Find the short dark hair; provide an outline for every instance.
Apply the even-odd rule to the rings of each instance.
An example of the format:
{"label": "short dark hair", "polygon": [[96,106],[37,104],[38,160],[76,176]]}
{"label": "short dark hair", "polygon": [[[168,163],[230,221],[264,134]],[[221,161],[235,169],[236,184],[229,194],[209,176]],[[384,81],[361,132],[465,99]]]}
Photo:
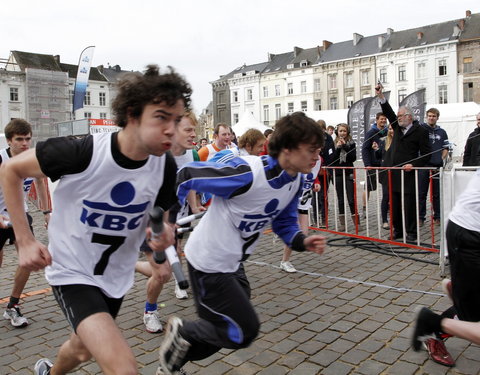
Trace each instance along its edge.
{"label": "short dark hair", "polygon": [[176,73],[172,67],[168,67],[169,71],[165,73],[161,74],[160,69],[157,65],[148,65],[146,70],[143,74],[136,72],[127,74],[122,78],[118,84],[118,93],[112,104],[112,109],[115,117],[115,121],[118,126],[124,128],[128,122],[128,117],[140,118],[146,105],[152,103],[159,103],[164,102],[171,107],[179,100],[183,100],[185,107],[188,109],[190,105],[192,90],[190,86],[183,77]]}
{"label": "short dark hair", "polygon": [[387,117],[383,112],[380,112],[376,113],[376,120],[378,120],[381,116],[386,117]]}
{"label": "short dark hair", "polygon": [[278,157],[282,149],[288,149],[290,150],[298,148],[302,144],[309,144],[314,145],[319,148],[323,147],[324,143],[324,132],[320,126],[312,119],[306,116],[304,112],[295,112],[285,116],[278,120],[275,126],[275,129],[269,142],[269,155],[276,158]]}
{"label": "short dark hair", "polygon": [[275,131],[272,129],[266,129],[263,133],[263,134],[265,137],[266,138]]}
{"label": "short dark hair", "polygon": [[440,113],[438,109],[433,107],[429,109],[425,112],[428,114],[428,113],[432,113],[436,115],[438,119],[440,117]]}
{"label": "short dark hair", "polygon": [[16,118],[18,119],[13,119],[6,125],[4,131],[6,140],[10,140],[16,135],[25,135],[32,134],[32,127],[29,122],[25,121],[27,120]]}

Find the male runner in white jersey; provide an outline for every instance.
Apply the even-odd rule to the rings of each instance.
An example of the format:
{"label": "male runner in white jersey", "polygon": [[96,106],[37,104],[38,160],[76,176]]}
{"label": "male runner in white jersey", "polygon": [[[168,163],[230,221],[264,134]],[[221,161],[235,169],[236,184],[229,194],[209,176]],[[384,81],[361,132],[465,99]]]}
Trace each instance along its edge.
{"label": "male runner in white jersey", "polygon": [[[32,127],[26,120],[20,119],[12,119],[6,126],[4,130],[7,142],[9,147],[4,149],[0,150],[0,165],[6,162],[11,158],[29,149],[31,145],[32,135]],[[9,302],[3,316],[5,319],[9,320],[12,326],[18,328],[24,327],[28,325],[28,319],[21,313],[19,305],[20,298],[31,272],[23,267],[18,266],[14,278],[14,283]],[[43,179],[25,178],[23,182],[24,200],[25,209],[27,210],[27,199],[33,181],[36,188],[39,200],[39,207],[42,209],[45,216],[45,221],[47,224],[51,213],[48,209],[48,199],[47,190]],[[6,208],[2,191],[0,189],[0,268],[3,260],[3,248],[7,240],[15,242],[15,237],[13,229],[10,225],[6,225],[9,221],[9,216]],[[31,226],[32,220],[31,216],[27,213],[28,220]]]}
{"label": "male runner in white jersey", "polygon": [[177,195],[182,202],[189,190],[206,191],[214,194],[212,204],[189,238],[185,246],[185,253],[188,264],[190,279],[199,317],[197,321],[187,322],[175,317],[170,318],[165,337],[160,349],[160,367],[157,374],[177,374],[185,362],[207,358],[222,348],[237,349],[249,346],[259,332],[260,323],[250,300],[250,286],[244,271],[243,263],[253,251],[266,226],[271,223],[273,229],[292,249],[300,251],[308,250],[322,255],[325,245],[325,237],[317,235],[306,237],[298,227],[296,209],[303,182],[302,173],[309,173],[319,158],[319,151],[323,144],[324,136],[320,127],[301,111],[279,119],[269,145],[269,154],[261,157],[251,156],[237,157],[226,163],[197,162],[188,164],[177,173]]}
{"label": "male runner in white jersey", "polygon": [[[177,200],[173,189],[176,167],[173,159],[167,152],[171,147],[175,127],[181,119],[190,102],[191,89],[187,82],[172,70],[161,74],[157,66],[152,65],[143,73],[129,73],[118,84],[118,93],[112,105],[117,125],[122,128],[118,133],[102,133],[80,139],[54,138],[39,143],[35,150],[26,151],[1,167],[0,177],[9,213],[16,233],[21,265],[32,271],[46,268],[45,273],[58,302],[74,331],[60,349],[54,365],[46,359],[39,360],[35,366],[35,375],[56,375],[69,373],[77,366],[93,357],[105,374],[114,375],[138,374],[138,367],[133,353],[114,320],[119,310],[124,296],[134,282],[134,270],[139,248],[146,234],[153,251],[161,251],[174,242],[173,230],[167,225],[160,237],[150,238],[151,231],[147,229],[148,213],[155,204],[167,210]],[[21,185],[25,176],[48,177],[59,182],[53,194],[53,211],[49,226],[49,248],[34,239],[29,229],[21,199]]]}
{"label": "male runner in white jersey", "polygon": [[[154,259],[152,251],[145,242],[141,247],[141,251],[145,254],[147,261],[137,261],[135,270],[148,277],[147,286],[147,295],[143,317],[143,321],[148,332],[153,333],[161,332],[163,328],[160,319],[157,302],[164,285],[170,280],[172,274],[168,263],[157,264]],[[177,167],[180,168],[188,162],[199,161],[198,155],[193,145],[193,141],[195,138],[195,128],[197,121],[195,114],[192,112],[187,112],[175,129],[171,152],[174,157]],[[187,216],[190,212],[195,213],[205,210],[197,201],[195,192],[191,191],[187,197],[187,201],[182,207],[178,202],[169,209],[169,221],[173,226],[178,219]],[[175,294],[178,299],[184,299],[188,298],[187,292],[179,287],[178,283],[175,279]],[[176,249],[180,250],[181,235],[176,235]]]}

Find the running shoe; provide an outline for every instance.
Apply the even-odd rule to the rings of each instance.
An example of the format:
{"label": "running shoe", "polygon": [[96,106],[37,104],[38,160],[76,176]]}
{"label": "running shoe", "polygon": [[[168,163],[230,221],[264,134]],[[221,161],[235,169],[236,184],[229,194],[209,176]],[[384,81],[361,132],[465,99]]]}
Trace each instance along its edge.
{"label": "running shoe", "polygon": [[10,320],[11,325],[14,327],[19,328],[26,327],[28,324],[28,320],[21,314],[20,310],[19,305],[14,305],[13,307],[9,308],[6,309],[3,315],[4,319]]}
{"label": "running shoe", "polygon": [[185,289],[181,289],[177,282],[175,282],[175,295],[177,299],[187,299],[188,297],[187,291]]}
{"label": "running shoe", "polygon": [[153,311],[144,312],[143,320],[147,331],[151,333],[156,333],[161,332],[163,328],[160,319],[159,314],[157,310]]}
{"label": "running shoe", "polygon": [[43,359],[38,360],[35,365],[34,370],[35,375],[48,375],[50,374],[50,370],[53,366],[49,359],[45,358],[41,358]]}
{"label": "running shoe", "polygon": [[293,265],[288,261],[282,261],[280,264],[280,268],[285,271],[289,273],[292,273],[297,272],[297,271]]}
{"label": "running shoe", "polygon": [[183,338],[180,333],[179,330],[182,325],[182,322],[180,318],[173,316],[169,320],[166,330],[165,337],[159,349],[159,353],[160,367],[164,374],[165,375],[177,375],[182,373],[182,367],[184,363],[184,358],[190,347],[190,343]]}

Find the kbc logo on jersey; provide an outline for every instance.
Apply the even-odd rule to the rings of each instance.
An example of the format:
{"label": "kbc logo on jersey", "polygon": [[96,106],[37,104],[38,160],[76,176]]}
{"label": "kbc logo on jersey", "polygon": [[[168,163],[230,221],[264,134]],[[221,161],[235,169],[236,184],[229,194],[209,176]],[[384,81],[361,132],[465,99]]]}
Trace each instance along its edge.
{"label": "kbc logo on jersey", "polygon": [[133,200],[135,196],[135,187],[129,182],[120,182],[112,188],[110,196],[112,201],[115,205],[107,202],[95,202],[87,200],[83,200],[83,206],[80,218],[80,221],[84,224],[92,227],[115,231],[121,231],[125,229],[132,230],[139,226],[144,215],[149,202],[137,204],[130,204]]}
{"label": "kbc logo on jersey", "polygon": [[241,231],[246,232],[254,232],[258,231],[262,229],[281,211],[277,209],[279,203],[279,199],[273,199],[267,203],[264,209],[265,214],[244,215],[244,220],[241,220],[238,227]]}

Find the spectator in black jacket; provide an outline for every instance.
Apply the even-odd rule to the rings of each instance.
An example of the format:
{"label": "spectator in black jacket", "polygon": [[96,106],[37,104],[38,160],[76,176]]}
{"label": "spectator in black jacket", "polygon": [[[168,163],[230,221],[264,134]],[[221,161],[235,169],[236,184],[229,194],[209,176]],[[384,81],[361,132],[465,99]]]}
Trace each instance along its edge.
{"label": "spectator in black jacket", "polygon": [[[375,151],[378,150],[381,138],[386,135],[386,130],[387,118],[383,112],[376,113],[376,121],[365,135],[365,140],[362,145],[362,158],[365,167],[380,167],[382,160],[380,155]],[[369,198],[370,191],[375,191],[377,188],[377,179],[376,177],[378,170],[366,170],[367,182],[366,192],[365,190],[362,195],[363,209],[362,217],[366,218],[366,203]]]}
{"label": "spectator in black jacket", "polygon": [[[415,189],[415,176],[414,167],[424,167],[430,158],[430,148],[427,130],[416,121],[413,120],[413,114],[410,108],[404,106],[399,108],[396,115],[388,102],[384,97],[381,84],[375,87],[376,93],[380,100],[381,107],[383,112],[387,117],[394,130],[394,135],[392,144],[390,148],[392,167],[402,167],[404,171],[396,170],[392,170],[392,210],[394,233],[394,239],[404,238],[402,218],[405,214],[406,242],[416,242],[417,238],[417,229],[416,222],[417,214],[415,197],[418,193]],[[403,192],[404,204],[402,208],[402,193],[401,172],[403,172],[404,177]]]}
{"label": "spectator in black jacket", "polygon": [[[317,122],[325,132],[325,143],[320,155],[322,159],[322,166],[318,176],[320,184],[320,190],[318,194],[314,194],[317,198],[318,208],[319,208],[322,221],[322,224],[318,223],[320,227],[325,227],[326,219],[326,215],[328,207],[328,190],[331,179],[331,170],[325,169],[323,167],[328,166],[332,163],[333,159],[333,155],[335,147],[334,142],[332,137],[326,130],[326,125],[325,121],[320,119]],[[314,217],[317,218],[317,205],[314,201],[312,204],[313,208]]]}
{"label": "spectator in black jacket", "polygon": [[478,113],[476,117],[477,121],[477,127],[469,136],[466,143],[464,152],[463,161],[463,166],[480,166],[480,113]]}

